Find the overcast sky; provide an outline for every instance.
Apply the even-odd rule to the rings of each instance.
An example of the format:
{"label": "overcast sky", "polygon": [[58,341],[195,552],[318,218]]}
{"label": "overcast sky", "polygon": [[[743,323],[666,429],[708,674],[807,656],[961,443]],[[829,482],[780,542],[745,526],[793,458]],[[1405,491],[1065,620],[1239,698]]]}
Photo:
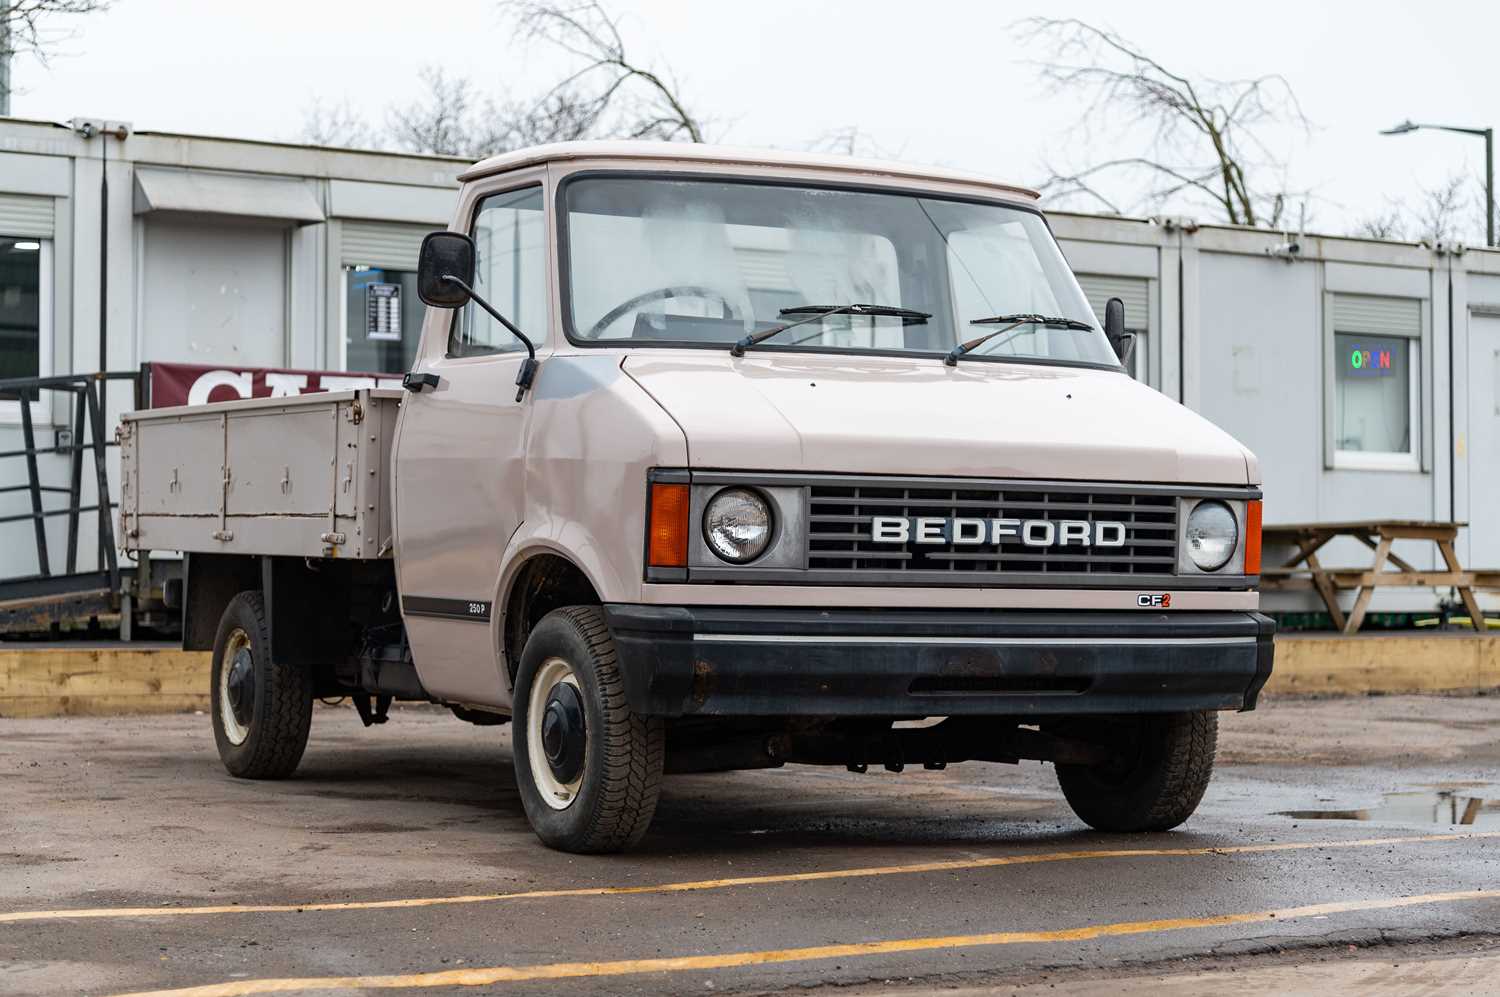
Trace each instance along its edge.
{"label": "overcast sky", "polygon": [[[1288,186],[1311,191],[1309,230],[1337,233],[1460,172],[1477,179],[1484,166],[1481,140],[1435,132],[1380,138],[1378,130],[1403,119],[1482,127],[1500,124],[1500,3],[1258,2],[1243,9],[1210,3],[1000,2],[758,0],[754,4],[648,0],[614,0],[631,49],[673,69],[692,108],[715,120],[714,138],[738,145],[802,146],[834,129],[856,126],[887,153],[913,161],[947,164],[1022,182],[1037,182],[1046,162],[1074,164],[1142,152],[1143,137],[1078,148],[1075,102],[1043,92],[1029,52],[1007,27],[1026,15],[1073,16],[1113,28],[1177,71],[1225,78],[1281,73],[1289,80],[1314,128],[1272,136],[1289,166]],[[497,6],[488,0],[315,2],[191,3],[169,0],[117,0],[111,10],[82,19],[45,68],[26,56],[16,60],[13,115],[62,121],[75,116],[122,118],[140,129],[293,140],[311,99],[348,100],[378,124],[389,106],[416,94],[418,70],[434,63],[503,95],[522,96],[550,84],[565,65],[556,53],[515,43]],[[1482,219],[1476,202],[1467,241],[1480,242]]]}

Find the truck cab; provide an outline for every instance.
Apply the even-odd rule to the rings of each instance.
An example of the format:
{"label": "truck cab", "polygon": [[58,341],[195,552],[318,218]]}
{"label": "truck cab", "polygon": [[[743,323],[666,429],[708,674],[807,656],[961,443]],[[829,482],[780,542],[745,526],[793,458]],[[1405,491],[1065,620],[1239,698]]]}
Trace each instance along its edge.
{"label": "truck cab", "polygon": [[[511,723],[515,775],[529,820],[544,843],[571,851],[618,851],[646,833],[664,773],[806,764],[938,768],[961,761],[1052,760],[1068,802],[1094,828],[1163,831],[1189,818],[1209,783],[1218,711],[1252,709],[1272,667],[1272,623],[1258,612],[1260,479],[1255,457],[1223,431],[1126,374],[1129,340],[1116,307],[1094,316],[1029,190],[945,170],[818,156],[671,144],[569,143],[507,153],[465,172],[453,225],[424,242],[418,285],[428,306],[416,362],[368,469],[389,509],[355,565],[334,542],[297,559],[278,546],[190,546],[184,642],[215,649],[214,722],[222,756],[237,775],[287,776],[302,752],[313,695],[355,694],[368,721],[393,697],[441,702],[474,723]],[[306,639],[308,599],[341,607]]]}

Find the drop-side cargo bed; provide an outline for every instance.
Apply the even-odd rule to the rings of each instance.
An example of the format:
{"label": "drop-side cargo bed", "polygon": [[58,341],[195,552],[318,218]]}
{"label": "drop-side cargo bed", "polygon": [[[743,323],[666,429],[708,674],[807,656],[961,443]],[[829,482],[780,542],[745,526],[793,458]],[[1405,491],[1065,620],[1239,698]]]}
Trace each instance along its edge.
{"label": "drop-side cargo bed", "polygon": [[402,392],[393,390],[360,389],[149,410],[126,414],[122,419],[120,535],[123,549],[369,559],[391,555],[390,449]]}

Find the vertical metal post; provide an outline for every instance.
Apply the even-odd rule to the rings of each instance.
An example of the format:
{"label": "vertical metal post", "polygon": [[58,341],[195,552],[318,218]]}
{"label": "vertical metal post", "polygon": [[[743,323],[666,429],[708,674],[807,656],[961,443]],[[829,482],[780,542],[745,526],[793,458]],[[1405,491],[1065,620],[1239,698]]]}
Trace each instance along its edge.
{"label": "vertical metal post", "polygon": [[85,430],[85,399],[82,389],[75,385],[71,389],[75,396],[70,451],[69,506],[66,572],[71,575],[77,571],[77,551],[81,514],[79,509],[82,504],[81,493],[81,484],[83,461],[83,442]]}
{"label": "vertical metal post", "polygon": [[93,438],[91,442],[98,494],[97,503],[99,530],[100,562],[110,574],[110,589],[119,591],[119,572],[112,527],[112,512],[106,461],[105,422],[101,401],[95,389],[99,381],[90,381],[85,387]]}
{"label": "vertical metal post", "polygon": [[29,392],[23,389],[18,393],[28,478],[39,572],[42,577],[50,577],[50,561],[47,548],[46,527],[43,511],[33,423]]}
{"label": "vertical metal post", "polygon": [[[101,144],[100,272],[99,287],[99,337],[98,341],[99,363],[98,370],[101,375],[108,370],[107,334],[108,280],[108,229],[109,191],[107,177],[107,154],[109,134],[101,131],[99,136]],[[102,411],[107,403],[106,382],[101,378],[98,384],[98,401]]]}
{"label": "vertical metal post", "polygon": [[1495,205],[1494,182],[1494,132],[1492,127],[1483,130],[1486,149],[1486,245],[1493,247],[1497,245],[1495,237]]}

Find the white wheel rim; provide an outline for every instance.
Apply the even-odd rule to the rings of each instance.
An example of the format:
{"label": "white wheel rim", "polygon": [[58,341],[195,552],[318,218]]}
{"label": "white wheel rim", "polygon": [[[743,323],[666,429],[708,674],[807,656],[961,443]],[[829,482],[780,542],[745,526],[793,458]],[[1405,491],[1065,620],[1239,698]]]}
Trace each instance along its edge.
{"label": "white wheel rim", "polygon": [[241,650],[251,653],[251,644],[249,636],[243,629],[236,628],[229,635],[219,670],[219,715],[226,738],[231,744],[237,746],[243,744],[249,733],[248,727],[240,723],[234,713],[229,694],[229,678],[234,659]]}
{"label": "white wheel rim", "polygon": [[[531,686],[528,698],[526,733],[528,761],[534,784],[543,800],[554,810],[565,810],[575,801],[583,779],[583,767],[577,778],[568,783],[561,782],[553,773],[542,748],[542,723],[548,699],[553,688],[560,683],[570,684],[578,691],[581,699],[583,694],[573,668],[561,658],[553,657],[545,660],[539,668]],[[585,769],[587,764],[587,742],[585,742]]]}

